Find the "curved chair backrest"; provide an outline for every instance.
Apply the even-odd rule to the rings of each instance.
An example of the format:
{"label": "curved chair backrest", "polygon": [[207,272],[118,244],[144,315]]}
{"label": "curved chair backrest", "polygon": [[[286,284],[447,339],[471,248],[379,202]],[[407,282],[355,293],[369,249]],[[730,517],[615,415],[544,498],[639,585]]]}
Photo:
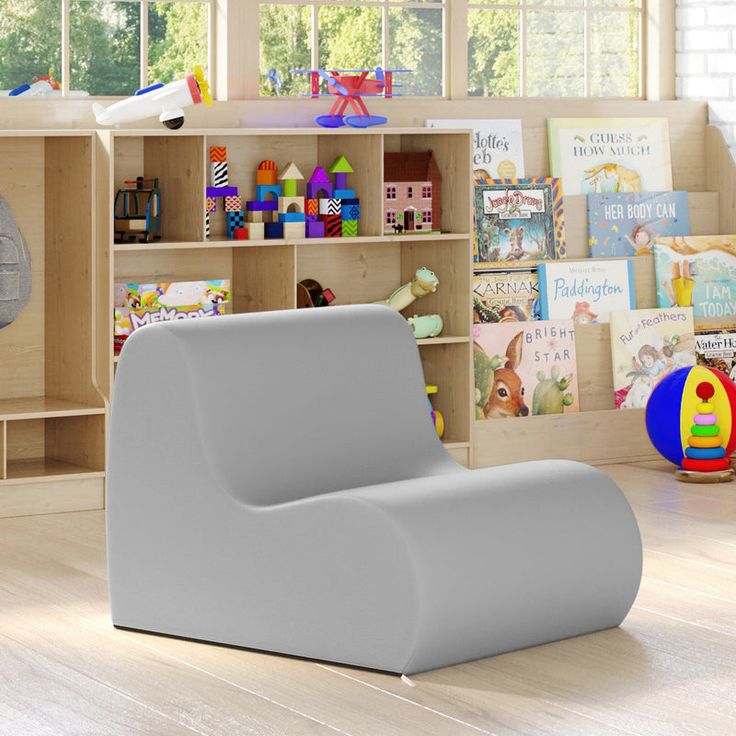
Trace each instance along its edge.
{"label": "curved chair backrest", "polygon": [[[167,433],[198,433],[196,442],[213,475],[239,500],[253,505],[272,505],[324,493],[459,469],[442,447],[432,425],[416,341],[404,318],[389,308],[373,305],[349,306],[236,315],[203,320],[186,320],[154,324],[135,332],[125,344],[116,378],[111,421],[111,462],[123,462],[126,432],[131,421],[143,429],[156,426],[156,417],[172,410],[172,395],[185,404],[182,423],[173,422]],[[177,442],[177,436],[167,436],[166,442]],[[142,392],[138,390],[143,382],[150,382]],[[130,454],[125,461],[137,462]]]}

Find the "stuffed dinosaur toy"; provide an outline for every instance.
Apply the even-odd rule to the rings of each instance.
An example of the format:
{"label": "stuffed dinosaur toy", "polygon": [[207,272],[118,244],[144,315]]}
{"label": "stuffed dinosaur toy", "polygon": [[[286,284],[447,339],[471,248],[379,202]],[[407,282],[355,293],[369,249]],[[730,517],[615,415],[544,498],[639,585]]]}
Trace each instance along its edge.
{"label": "stuffed dinosaur toy", "polygon": [[8,203],[0,196],[0,329],[9,325],[16,319],[29,300],[31,289],[31,260],[29,250],[15,221],[13,213]]}

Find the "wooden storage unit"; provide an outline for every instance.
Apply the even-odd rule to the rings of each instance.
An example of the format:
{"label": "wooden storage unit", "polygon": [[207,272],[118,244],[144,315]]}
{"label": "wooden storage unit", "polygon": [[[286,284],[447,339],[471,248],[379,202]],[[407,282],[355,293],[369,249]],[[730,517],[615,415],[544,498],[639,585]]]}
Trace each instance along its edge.
{"label": "wooden storage unit", "polygon": [[[391,129],[366,131],[278,130],[239,130],[189,131],[184,135],[162,131],[100,131],[99,150],[113,163],[110,172],[98,180],[98,209],[106,215],[99,221],[98,320],[109,326],[107,338],[103,338],[98,369],[100,387],[110,396],[115,364],[112,342],[112,284],[116,281],[231,278],[234,313],[296,308],[296,282],[313,277],[336,292],[338,304],[363,303],[385,298],[423,265],[435,271],[440,279],[439,290],[408,307],[406,316],[439,312],[446,323],[441,337],[418,341],[427,381],[440,386],[432,402],[445,415],[447,447],[459,461],[469,465],[471,423],[470,300],[471,251],[469,237],[470,209],[470,134],[466,132]],[[255,196],[255,171],[260,160],[273,158],[281,169],[293,160],[307,179],[317,164],[327,169],[338,155],[345,154],[356,172],[348,176],[348,186],[355,189],[361,208],[358,238],[237,241],[226,239],[224,213],[211,215],[211,239],[204,241],[204,190],[208,183],[208,152],[211,145],[227,146],[230,185],[238,186],[244,203]],[[443,232],[439,235],[383,235],[383,151],[432,150],[442,173]],[[146,244],[114,244],[111,221],[114,192],[125,181],[139,176],[158,177],[162,196],[162,241]]]}
{"label": "wooden storage unit", "polygon": [[92,276],[95,266],[93,196],[95,161],[93,133],[28,131],[22,133],[0,132],[0,194],[9,202],[31,253],[33,282],[30,301],[16,321],[0,331],[0,516],[103,507],[105,427],[105,400],[96,387],[94,345],[97,337]]}

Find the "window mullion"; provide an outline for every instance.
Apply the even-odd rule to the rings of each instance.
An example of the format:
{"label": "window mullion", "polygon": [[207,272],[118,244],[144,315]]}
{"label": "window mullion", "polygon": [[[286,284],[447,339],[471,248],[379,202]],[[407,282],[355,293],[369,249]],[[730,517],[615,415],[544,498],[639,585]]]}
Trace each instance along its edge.
{"label": "window mullion", "polygon": [[522,6],[519,18],[520,25],[519,40],[519,97],[525,97],[527,93],[527,80],[526,69],[527,65],[526,61],[527,53],[527,0],[522,0]]}
{"label": "window mullion", "polygon": [[70,69],[70,0],[61,0],[61,70],[60,68],[62,96],[67,96],[71,90]]}
{"label": "window mullion", "polygon": [[140,0],[140,88],[145,88],[148,84],[148,21],[149,13],[148,0]]}

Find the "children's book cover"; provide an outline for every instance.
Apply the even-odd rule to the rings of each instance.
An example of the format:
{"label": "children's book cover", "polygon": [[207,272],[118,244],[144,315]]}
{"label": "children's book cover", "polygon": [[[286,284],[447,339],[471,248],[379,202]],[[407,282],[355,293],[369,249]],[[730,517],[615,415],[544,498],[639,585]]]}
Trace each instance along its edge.
{"label": "children's book cover", "polygon": [[521,119],[428,119],[425,126],[433,128],[456,129],[473,128],[473,179],[512,179],[524,177],[524,165],[522,131]]}
{"label": "children's book cover", "polygon": [[477,324],[473,326],[476,418],[482,420],[486,419],[575,412],[579,411],[574,324],[571,320],[553,321],[511,322],[491,324]]}
{"label": "children's book cover", "polygon": [[128,336],[141,327],[155,322],[184,319],[218,316],[225,313],[227,304],[231,301],[230,283],[228,279],[181,282],[134,283],[117,282],[114,285],[114,349],[117,354]]}
{"label": "children's book cover", "polygon": [[624,256],[647,255],[652,254],[652,245],[657,237],[690,235],[687,191],[646,193],[628,192],[618,192],[587,195],[588,225],[590,256],[596,258]]}
{"label": "children's book cover", "polygon": [[679,368],[696,365],[693,312],[691,308],[671,308],[667,309],[644,309],[613,312],[610,316],[610,333],[612,357],[614,397],[616,408],[644,408],[653,389],[662,378]]}
{"label": "children's book cover", "polygon": [[662,238],[657,238],[653,246],[657,296],[657,304],[661,307],[677,306],[684,307],[692,306],[695,318],[708,319],[733,320],[736,316],[736,235],[711,235]]}
{"label": "children's book cover", "polygon": [[713,329],[697,329],[695,335],[695,347],[697,364],[717,369],[728,375],[732,381],[736,382],[736,327]]}
{"label": "children's book cover", "polygon": [[538,268],[541,319],[571,319],[577,324],[608,322],[609,312],[636,307],[633,264],[628,260],[587,260],[571,262],[563,261],[540,264]]}
{"label": "children's book cover", "polygon": [[474,188],[474,260],[476,263],[557,259],[565,256],[564,213],[559,179],[546,178],[477,181]]}
{"label": "children's book cover", "polygon": [[549,153],[551,176],[561,178],[564,195],[615,192],[672,191],[672,179],[668,126],[667,118],[549,118],[548,123]]}
{"label": "children's book cover", "polygon": [[475,323],[515,322],[539,319],[538,280],[536,267],[529,268],[501,269],[491,269],[475,271],[473,277],[473,314]]}

